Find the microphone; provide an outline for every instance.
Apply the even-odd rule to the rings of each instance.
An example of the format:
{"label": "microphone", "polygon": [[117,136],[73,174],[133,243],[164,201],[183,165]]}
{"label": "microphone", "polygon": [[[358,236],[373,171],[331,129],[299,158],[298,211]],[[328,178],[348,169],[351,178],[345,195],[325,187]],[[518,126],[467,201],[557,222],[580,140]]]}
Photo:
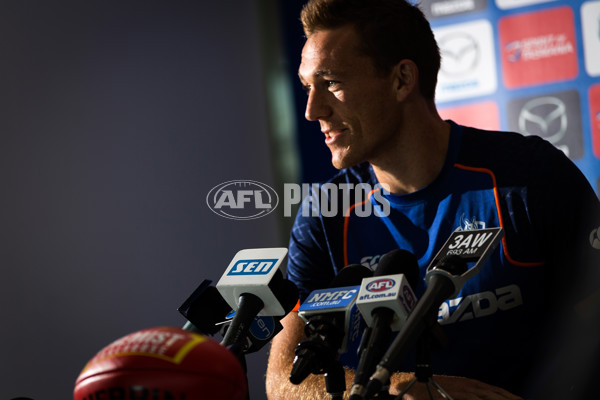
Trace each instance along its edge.
{"label": "microphone", "polygon": [[[281,287],[277,290],[277,296],[285,312],[283,316],[256,316],[251,323],[244,341],[242,350],[246,354],[257,352],[273,339],[283,328],[280,322],[281,319],[291,311],[292,311],[298,302],[299,294],[298,290],[295,284],[285,279],[280,282]],[[222,330],[226,333],[230,326],[232,317],[236,314],[232,312],[227,317],[228,319],[227,324],[223,326]]]}
{"label": "microphone", "polygon": [[267,248],[265,249],[248,249],[239,251],[231,262],[216,286],[223,298],[236,312],[226,333],[221,344],[225,346],[229,346],[242,343],[248,332],[251,323],[257,315],[276,316],[282,316],[287,313],[279,300],[285,297],[289,286],[285,281],[279,267],[283,259],[287,254],[287,248]]}
{"label": "microphone", "polygon": [[[211,285],[211,280],[204,280],[177,310],[188,320],[182,329],[193,332],[211,336],[220,331],[224,335],[235,313],[229,305],[223,298],[217,288]],[[243,344],[241,351],[246,354],[258,351],[283,329],[280,321],[283,316],[256,316],[250,324],[246,337],[242,338]],[[298,302],[298,289],[291,281],[283,279],[279,284],[284,286],[277,290],[277,295],[284,310],[284,315],[290,312]]]}
{"label": "microphone", "polygon": [[213,282],[210,280],[203,280],[200,284],[177,310],[187,319],[183,329],[197,333],[211,336],[220,330],[219,324],[225,320],[227,315],[231,310],[230,306],[223,298],[216,287],[209,285]]}
{"label": "microphone", "polygon": [[367,343],[362,350],[350,395],[350,400],[358,400],[363,398],[366,385],[378,362],[382,357],[392,335],[392,331],[399,331],[417,301],[412,288],[418,284],[419,272],[417,258],[410,252],[399,248],[383,255],[373,277],[363,279],[357,302],[356,303],[368,326],[363,336],[363,343]]}
{"label": "microphone", "polygon": [[[466,281],[479,272],[482,267],[498,244],[503,234],[502,228],[489,228],[484,230],[455,231],[450,237],[428,267],[425,279],[427,287],[425,292],[408,318],[405,324],[376,368],[367,385],[365,397],[369,398],[380,391],[383,385],[387,383],[392,372],[396,370],[399,363],[406,354],[410,346],[415,344],[420,335],[427,329],[432,327],[436,324],[439,307],[443,301],[457,295]],[[475,261],[475,265],[469,269],[466,261]]]}
{"label": "microphone", "polygon": [[[296,355],[289,378],[291,383],[299,384],[311,373],[316,374],[327,373],[337,360],[338,354],[344,352],[348,344],[348,339],[358,337],[358,332],[346,335],[346,327],[360,327],[360,314],[354,306],[362,279],[372,275],[371,270],[361,265],[355,264],[344,267],[332,281],[329,288],[316,290],[311,293],[299,309],[299,316],[308,322],[305,327],[306,337],[298,345],[295,351]],[[358,319],[358,324],[354,323]]]}
{"label": "microphone", "polygon": [[366,397],[368,398],[381,390],[382,386],[388,382],[392,371],[396,370],[396,365],[404,356],[410,345],[414,345],[421,334],[428,328],[432,327],[436,321],[438,309],[442,302],[450,297],[455,290],[455,286],[452,276],[461,274],[467,271],[467,264],[458,256],[453,256],[442,260],[436,268],[437,273],[431,276],[426,290],[407,320],[405,325],[377,366],[366,387]]}

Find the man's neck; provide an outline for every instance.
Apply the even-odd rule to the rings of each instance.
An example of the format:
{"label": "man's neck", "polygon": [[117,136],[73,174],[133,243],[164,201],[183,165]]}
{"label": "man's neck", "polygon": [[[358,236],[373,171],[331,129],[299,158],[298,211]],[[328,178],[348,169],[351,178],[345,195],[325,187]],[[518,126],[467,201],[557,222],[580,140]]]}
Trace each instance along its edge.
{"label": "man's neck", "polygon": [[413,126],[404,128],[402,135],[406,137],[386,158],[375,160],[371,164],[379,182],[393,194],[405,194],[414,192],[427,186],[439,175],[445,162],[449,144],[450,130],[450,124],[438,117],[419,122]]}

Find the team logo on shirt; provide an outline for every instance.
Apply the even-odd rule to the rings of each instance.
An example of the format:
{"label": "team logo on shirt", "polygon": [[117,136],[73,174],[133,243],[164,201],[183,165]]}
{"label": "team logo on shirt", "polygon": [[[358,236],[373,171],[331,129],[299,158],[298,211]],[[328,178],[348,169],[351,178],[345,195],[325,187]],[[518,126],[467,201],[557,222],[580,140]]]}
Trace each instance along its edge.
{"label": "team logo on shirt", "polygon": [[486,223],[483,221],[479,221],[475,218],[477,217],[467,218],[463,213],[460,218],[460,226],[455,230],[460,231],[466,231],[471,230],[486,229]]}
{"label": "team logo on shirt", "polygon": [[375,271],[378,265],[379,261],[382,256],[383,255],[376,255],[372,256],[367,256],[363,257],[360,261],[360,264],[372,270],[373,271]]}

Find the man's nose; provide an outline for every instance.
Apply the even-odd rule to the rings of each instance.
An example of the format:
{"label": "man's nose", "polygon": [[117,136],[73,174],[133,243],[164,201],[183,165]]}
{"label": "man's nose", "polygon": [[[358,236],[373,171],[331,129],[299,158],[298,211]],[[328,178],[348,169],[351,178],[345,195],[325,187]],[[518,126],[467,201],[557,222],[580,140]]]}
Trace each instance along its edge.
{"label": "man's nose", "polygon": [[328,102],[327,98],[328,92],[323,93],[323,92],[312,88],[309,92],[306,107],[305,114],[305,118],[310,121],[316,121],[328,117],[331,113],[331,108]]}

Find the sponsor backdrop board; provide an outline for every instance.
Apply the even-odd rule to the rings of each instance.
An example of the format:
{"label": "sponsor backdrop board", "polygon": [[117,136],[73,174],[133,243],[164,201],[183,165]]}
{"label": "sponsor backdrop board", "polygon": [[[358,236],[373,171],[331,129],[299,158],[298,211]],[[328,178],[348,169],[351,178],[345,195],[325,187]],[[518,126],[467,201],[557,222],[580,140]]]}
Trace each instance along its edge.
{"label": "sponsor backdrop board", "polygon": [[421,6],[431,23],[442,53],[442,63],[436,96],[441,115],[462,124],[491,129],[509,130],[544,137],[571,158],[585,174],[596,191],[600,192],[600,1],[562,0],[421,0]]}
{"label": "sponsor backdrop board", "polygon": [[[600,194],[600,1],[566,0],[420,0],[421,7],[428,17],[440,46],[443,58],[436,96],[438,107],[443,117],[464,124],[486,129],[510,130],[543,136],[566,153],[586,175],[596,192]],[[330,156],[315,125],[302,120],[306,98],[298,83],[295,88],[298,123],[298,147],[304,162],[301,168],[303,182],[318,182],[329,178],[335,172],[330,165]],[[282,1],[291,79],[297,81],[297,69],[303,41],[300,24],[294,24],[305,1],[293,2]]]}

